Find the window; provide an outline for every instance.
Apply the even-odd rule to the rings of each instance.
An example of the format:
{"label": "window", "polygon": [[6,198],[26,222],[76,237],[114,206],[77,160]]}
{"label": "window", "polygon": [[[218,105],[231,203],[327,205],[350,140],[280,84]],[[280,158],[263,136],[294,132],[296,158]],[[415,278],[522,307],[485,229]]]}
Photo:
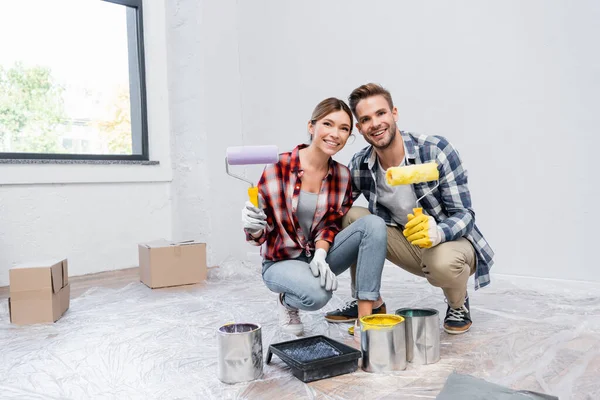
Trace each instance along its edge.
{"label": "window", "polygon": [[0,53],[0,158],[36,158],[130,160],[148,160],[148,144],[142,20],[142,0],[14,0],[0,2],[0,35],[2,42]]}

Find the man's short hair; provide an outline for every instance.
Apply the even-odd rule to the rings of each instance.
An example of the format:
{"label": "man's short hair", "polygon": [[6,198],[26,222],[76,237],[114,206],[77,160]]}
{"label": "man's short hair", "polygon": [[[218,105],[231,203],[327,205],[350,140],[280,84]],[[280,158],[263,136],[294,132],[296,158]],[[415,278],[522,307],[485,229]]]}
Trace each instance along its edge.
{"label": "man's short hair", "polygon": [[374,83],[369,83],[361,86],[353,90],[348,98],[350,107],[354,115],[358,120],[358,116],[356,114],[356,110],[357,104],[362,100],[374,96],[379,95],[383,96],[388,103],[391,111],[394,108],[392,98],[390,92],[378,84]]}

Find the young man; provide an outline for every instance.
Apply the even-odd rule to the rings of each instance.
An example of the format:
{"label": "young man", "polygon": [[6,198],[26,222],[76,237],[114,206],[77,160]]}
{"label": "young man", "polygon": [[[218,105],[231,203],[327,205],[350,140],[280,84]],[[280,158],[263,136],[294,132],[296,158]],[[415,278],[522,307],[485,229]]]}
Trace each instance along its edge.
{"label": "young man", "polygon": [[[388,228],[387,259],[411,273],[426,278],[431,285],[442,288],[448,304],[443,330],[451,334],[460,334],[469,331],[472,323],[467,288],[468,277],[475,273],[475,290],[490,284],[489,271],[493,264],[494,253],[475,224],[475,217],[467,184],[467,175],[457,151],[444,137],[419,135],[401,131],[397,128],[398,112],[388,91],[377,84],[369,83],[354,90],[349,97],[349,105],[357,120],[356,127],[370,145],[354,155],[349,165],[353,182],[353,200],[363,194],[368,201],[368,209],[354,206],[344,218],[343,226],[347,226],[363,216],[374,214],[385,220]],[[439,176],[439,186],[430,193],[425,195],[438,182],[429,182],[410,185],[388,186],[385,180],[385,171],[391,167],[425,163],[434,161],[438,164]],[[329,322],[348,322],[357,319],[357,306],[355,301],[325,315]],[[385,313],[387,308],[381,298],[373,304],[373,313]],[[425,215],[414,217],[412,213],[418,199],[424,196],[419,202]],[[354,291],[354,269],[351,270],[352,286]]]}

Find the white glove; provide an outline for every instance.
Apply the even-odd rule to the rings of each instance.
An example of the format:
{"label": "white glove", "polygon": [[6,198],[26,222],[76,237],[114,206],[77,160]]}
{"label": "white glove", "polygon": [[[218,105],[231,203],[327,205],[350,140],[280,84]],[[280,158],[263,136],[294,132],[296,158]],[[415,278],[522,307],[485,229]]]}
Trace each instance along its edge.
{"label": "white glove", "polygon": [[246,231],[252,235],[255,235],[264,230],[267,224],[267,217],[263,210],[256,207],[249,201],[247,201],[242,211],[242,217],[243,227]]}
{"label": "white glove", "polygon": [[324,288],[328,291],[334,291],[338,288],[337,277],[331,270],[326,260],[327,253],[324,249],[318,248],[320,249],[316,249],[315,254],[309,266],[314,277],[320,276],[320,286]]}

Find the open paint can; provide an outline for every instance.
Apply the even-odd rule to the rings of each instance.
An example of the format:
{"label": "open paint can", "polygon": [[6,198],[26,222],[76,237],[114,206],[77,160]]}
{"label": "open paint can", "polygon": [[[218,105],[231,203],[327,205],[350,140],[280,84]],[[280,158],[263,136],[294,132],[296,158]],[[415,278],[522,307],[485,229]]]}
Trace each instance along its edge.
{"label": "open paint can", "polygon": [[417,364],[429,364],[436,363],[440,358],[440,331],[438,310],[427,308],[402,308],[397,310],[395,314],[405,318],[407,355],[407,361]]}
{"label": "open paint can", "polygon": [[360,318],[361,331],[362,369],[367,372],[380,373],[395,371],[405,370],[407,365],[406,356],[405,327],[405,321],[403,317],[397,315],[385,314],[376,314]]}
{"label": "open paint can", "polygon": [[262,339],[261,326],[257,324],[247,323],[232,323],[221,326],[217,331],[218,341],[218,379],[225,383],[232,384],[251,381],[259,378],[263,373]]}

